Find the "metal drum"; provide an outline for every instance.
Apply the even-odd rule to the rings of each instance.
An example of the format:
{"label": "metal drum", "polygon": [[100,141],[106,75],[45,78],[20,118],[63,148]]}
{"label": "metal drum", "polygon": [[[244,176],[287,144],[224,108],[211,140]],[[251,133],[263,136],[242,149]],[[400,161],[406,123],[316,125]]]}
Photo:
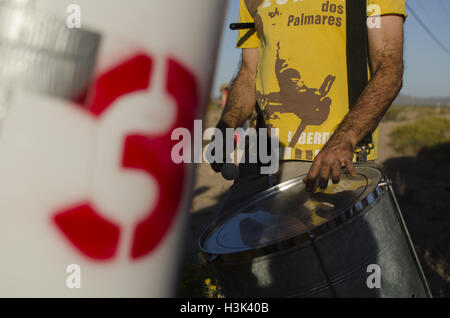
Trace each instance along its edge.
{"label": "metal drum", "polygon": [[431,295],[390,184],[378,166],[365,164],[356,167],[357,174],[355,178],[343,172],[339,185],[330,184],[326,190],[317,189],[311,193],[306,192],[302,180],[303,176],[284,182],[257,195],[228,213],[206,228],[199,240],[200,247],[216,272],[225,297],[430,297]]}

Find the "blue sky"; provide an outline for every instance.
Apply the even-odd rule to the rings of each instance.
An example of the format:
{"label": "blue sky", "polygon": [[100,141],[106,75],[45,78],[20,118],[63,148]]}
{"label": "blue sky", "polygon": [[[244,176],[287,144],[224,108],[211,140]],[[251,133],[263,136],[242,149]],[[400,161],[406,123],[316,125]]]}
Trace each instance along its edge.
{"label": "blue sky", "polygon": [[[405,61],[406,69],[402,93],[420,97],[437,97],[450,96],[450,55],[440,48],[423,29],[414,17],[409,13],[405,26]],[[229,30],[229,24],[238,20],[239,0],[229,0],[228,10],[219,55],[212,95],[217,97],[220,84],[229,82],[236,74],[240,57],[240,50],[235,48],[237,32]],[[446,47],[450,50],[450,0],[407,0],[408,3],[424,22]]]}

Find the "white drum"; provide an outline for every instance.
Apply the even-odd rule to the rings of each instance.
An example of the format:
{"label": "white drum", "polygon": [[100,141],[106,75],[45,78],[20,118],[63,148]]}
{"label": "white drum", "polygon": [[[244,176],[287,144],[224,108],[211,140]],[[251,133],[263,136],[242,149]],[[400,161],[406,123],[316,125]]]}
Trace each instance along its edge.
{"label": "white drum", "polygon": [[170,1],[142,0],[78,0],[75,6],[71,0],[0,0],[0,250],[3,256],[0,265],[0,296],[63,297],[167,297],[173,295],[190,197],[192,170],[183,165],[177,165],[171,159],[171,130],[180,127],[192,129],[194,119],[202,113],[202,108],[209,96],[209,84],[215,64],[216,50],[223,19],[225,1],[184,0]]}

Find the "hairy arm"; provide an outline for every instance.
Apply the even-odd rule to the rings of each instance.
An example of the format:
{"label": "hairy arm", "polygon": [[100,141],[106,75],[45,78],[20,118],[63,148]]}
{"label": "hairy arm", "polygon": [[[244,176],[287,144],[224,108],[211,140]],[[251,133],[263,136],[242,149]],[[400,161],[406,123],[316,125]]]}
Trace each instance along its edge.
{"label": "hairy arm", "polygon": [[352,145],[355,146],[366,136],[374,131],[382,118],[399,92],[402,86],[403,72],[404,67],[403,60],[403,17],[391,15],[382,17],[382,29],[369,29],[369,53],[372,78],[353,110],[345,117],[336,132],[338,134],[345,135],[349,138]]}
{"label": "hairy arm", "polygon": [[[242,50],[242,60],[240,69],[232,84],[224,110],[217,126],[221,130],[223,135],[225,136],[226,128],[237,128],[243,125],[246,120],[252,115],[256,102],[256,91],[255,82],[259,57],[259,53],[257,48],[246,48]],[[222,168],[222,163],[213,162],[211,165],[214,171],[220,172]],[[223,152],[225,155],[225,150]]]}
{"label": "hairy arm", "polygon": [[231,87],[228,99],[220,121],[218,126],[225,126],[228,128],[236,128],[241,126],[251,115],[254,109],[256,102],[256,96],[255,81],[259,56],[258,48],[242,49],[242,61],[240,69]]}
{"label": "hairy arm", "polygon": [[369,134],[373,132],[399,92],[402,86],[403,71],[404,67],[403,60],[403,17],[395,15],[381,16],[381,28],[369,29],[369,52],[371,79],[355,106],[343,120],[333,135],[316,158],[305,180],[307,190],[311,192],[318,177],[320,188],[326,188],[330,175],[334,183],[339,182],[341,167],[347,167],[351,174],[355,173],[353,164],[354,148],[360,142]]}

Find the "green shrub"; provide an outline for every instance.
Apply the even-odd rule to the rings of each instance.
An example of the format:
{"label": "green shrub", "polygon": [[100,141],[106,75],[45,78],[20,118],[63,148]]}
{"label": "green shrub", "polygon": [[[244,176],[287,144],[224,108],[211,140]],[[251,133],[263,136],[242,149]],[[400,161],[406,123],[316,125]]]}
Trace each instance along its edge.
{"label": "green shrub", "polygon": [[211,267],[206,263],[197,264],[195,263],[185,263],[182,269],[180,282],[178,287],[177,296],[184,298],[223,298],[222,291],[215,274]]}
{"label": "green shrub", "polygon": [[405,111],[405,107],[397,106],[391,106],[384,116],[383,119],[385,121],[401,121],[406,119],[406,117],[403,112]]}
{"label": "green shrub", "polygon": [[440,107],[438,111],[438,114],[441,115],[446,115],[450,114],[450,107],[446,106],[442,107]]}
{"label": "green shrub", "polygon": [[390,135],[391,145],[398,151],[406,153],[415,153],[415,154],[423,148],[428,147],[432,147],[436,145],[450,140],[450,119],[431,117],[419,120],[414,123],[402,125],[394,128]]}

